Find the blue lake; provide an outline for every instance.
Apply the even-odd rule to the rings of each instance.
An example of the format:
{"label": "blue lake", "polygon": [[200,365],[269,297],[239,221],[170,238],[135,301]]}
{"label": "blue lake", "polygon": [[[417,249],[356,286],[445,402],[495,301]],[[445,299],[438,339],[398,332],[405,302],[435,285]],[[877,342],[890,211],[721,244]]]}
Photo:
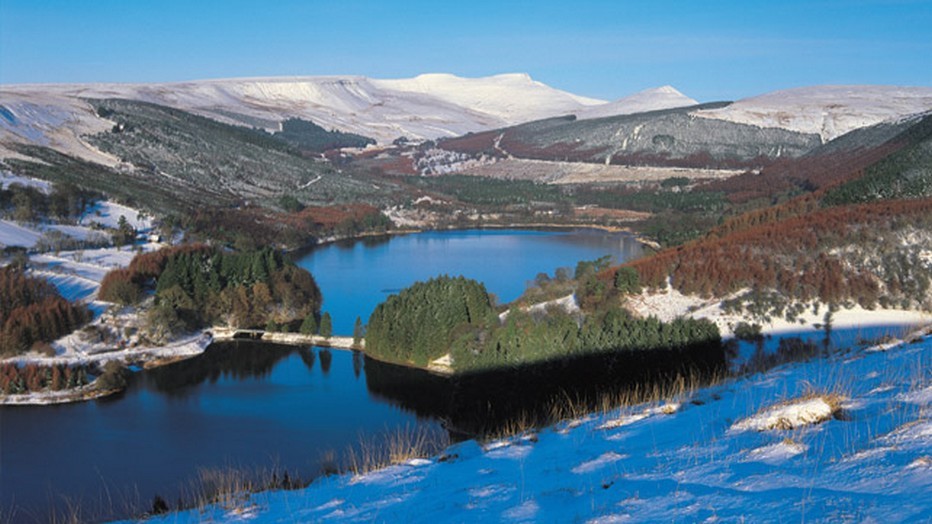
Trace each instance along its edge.
{"label": "blue lake", "polygon": [[[66,513],[69,506],[79,506],[84,520],[124,517],[149,508],[156,493],[172,504],[188,493],[192,482],[204,468],[283,469],[307,479],[322,473],[362,439],[370,440],[408,426],[440,431],[439,423],[398,396],[388,395],[386,384],[406,383],[403,370],[379,370],[382,387],[374,391],[368,382],[378,365],[353,352],[240,343],[212,345],[202,357],[137,374],[126,392],[113,398],[71,405],[30,407],[0,407],[0,521],[27,522],[51,520],[52,512]],[[297,263],[313,272],[324,295],[324,309],[333,315],[335,332],[350,334],[357,315],[366,321],[373,308],[390,293],[439,274],[462,275],[482,281],[502,301],[514,300],[537,274],[611,254],[618,262],[640,254],[640,246],[628,235],[587,230],[555,231],[474,230],[424,233],[321,246],[304,254]]]}
{"label": "blue lake", "polygon": [[315,276],[324,296],[323,309],[332,313],[335,333],[351,334],[356,316],[366,322],[373,309],[390,294],[395,293],[417,281],[422,281],[441,274],[460,275],[480,281],[503,302],[513,301],[524,291],[528,282],[541,272],[552,275],[558,267],[569,267],[572,272],[579,260],[592,260],[608,254],[621,262],[641,255],[642,247],[631,235],[587,229],[563,231],[491,230],[442,231],[371,239],[364,241],[331,244],[314,250],[299,260],[298,265],[307,269]]}

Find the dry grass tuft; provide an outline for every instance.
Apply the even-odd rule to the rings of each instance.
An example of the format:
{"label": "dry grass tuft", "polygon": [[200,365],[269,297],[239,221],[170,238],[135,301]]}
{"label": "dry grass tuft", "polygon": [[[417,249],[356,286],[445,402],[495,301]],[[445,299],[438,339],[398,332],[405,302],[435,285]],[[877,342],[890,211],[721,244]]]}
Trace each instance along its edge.
{"label": "dry grass tuft", "polygon": [[361,438],[358,446],[347,453],[347,469],[355,475],[360,475],[392,465],[402,463],[417,458],[426,458],[437,454],[450,445],[448,434],[444,431],[422,427],[405,427],[396,430],[385,435],[368,438]]}

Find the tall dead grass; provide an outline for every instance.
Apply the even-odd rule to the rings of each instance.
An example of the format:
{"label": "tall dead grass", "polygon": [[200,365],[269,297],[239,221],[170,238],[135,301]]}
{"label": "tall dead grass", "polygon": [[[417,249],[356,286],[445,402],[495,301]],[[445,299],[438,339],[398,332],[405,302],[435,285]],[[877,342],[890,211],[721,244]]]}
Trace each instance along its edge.
{"label": "tall dead grass", "polygon": [[417,458],[425,458],[438,454],[451,444],[448,433],[439,429],[420,426],[414,427],[406,426],[382,434],[370,437],[360,437],[359,444],[348,451],[346,461],[346,470],[351,472],[355,475],[360,475],[392,465],[402,463]]}
{"label": "tall dead grass", "polygon": [[625,389],[603,393],[593,398],[574,396],[565,393],[553,398],[543,412],[543,416],[536,416],[523,412],[511,418],[497,428],[478,438],[484,442],[528,434],[541,428],[551,426],[562,422],[581,420],[595,414],[607,414],[622,408],[647,404],[672,403],[683,402],[699,389],[720,383],[730,377],[725,373],[706,375],[696,372],[685,374],[679,374],[668,380],[637,384]]}

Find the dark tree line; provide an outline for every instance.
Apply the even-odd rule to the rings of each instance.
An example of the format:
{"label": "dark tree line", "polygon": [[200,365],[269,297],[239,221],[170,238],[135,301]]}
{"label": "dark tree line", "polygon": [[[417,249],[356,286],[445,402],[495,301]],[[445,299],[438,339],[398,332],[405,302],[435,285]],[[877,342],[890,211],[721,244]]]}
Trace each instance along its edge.
{"label": "dark tree line", "polygon": [[63,222],[70,222],[79,218],[88,205],[100,198],[99,194],[82,189],[71,182],[55,183],[48,194],[35,187],[14,183],[4,189],[0,189],[0,216],[7,216],[16,220],[25,222],[36,221],[48,216]]}
{"label": "dark tree line", "polygon": [[716,325],[704,319],[679,318],[669,322],[662,322],[656,318],[637,319],[616,305],[578,316],[556,309],[537,314],[512,310],[503,324],[494,323],[465,334],[454,342],[452,352],[455,367],[458,371],[499,368],[585,355],[635,351],[683,350],[698,347],[716,347],[720,342],[720,335]]}

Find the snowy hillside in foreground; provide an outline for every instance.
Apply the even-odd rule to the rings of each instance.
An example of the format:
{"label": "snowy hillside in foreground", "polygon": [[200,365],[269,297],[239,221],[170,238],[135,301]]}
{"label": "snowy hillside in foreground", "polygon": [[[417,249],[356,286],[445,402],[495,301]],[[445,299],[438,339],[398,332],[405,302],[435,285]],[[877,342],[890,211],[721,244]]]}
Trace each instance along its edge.
{"label": "snowy hillside in foreground", "polygon": [[872,125],[888,120],[932,110],[932,87],[854,86],[812,86],[778,91],[740,100],[724,108],[695,112],[697,116],[767,127],[777,127],[807,133],[819,134],[825,142],[858,128]]}
{"label": "snowy hillside in foreground", "polygon": [[700,102],[686,96],[671,86],[664,86],[659,88],[647,89],[609,103],[588,107],[576,115],[581,119],[588,119],[666,109],[691,106]]}
{"label": "snowy hillside in foreground", "polygon": [[460,135],[575,112],[605,102],[578,96],[549,87],[522,74],[499,75],[482,78],[464,78],[442,74],[429,74],[409,79],[379,80],[356,76],[233,79],[154,84],[13,85],[0,87],[0,143],[10,140],[51,146],[89,160],[111,165],[117,160],[93,149],[80,139],[80,135],[109,130],[113,123],[96,116],[86,98],[120,98],[141,100],[190,111],[228,123],[277,130],[281,121],[293,117],[311,120],[325,128],[359,133],[387,143],[402,135],[411,138],[432,138]]}
{"label": "snowy hillside in foreground", "polygon": [[540,522],[840,522],[914,522],[932,520],[932,374],[932,337],[919,342],[846,352],[832,357],[778,367],[768,372],[694,391],[666,402],[639,405],[562,424],[533,435],[481,445],[471,441],[450,447],[442,458],[418,459],[360,476],[343,475],[320,479],[304,490],[264,492],[218,506],[159,517],[150,522]]}

